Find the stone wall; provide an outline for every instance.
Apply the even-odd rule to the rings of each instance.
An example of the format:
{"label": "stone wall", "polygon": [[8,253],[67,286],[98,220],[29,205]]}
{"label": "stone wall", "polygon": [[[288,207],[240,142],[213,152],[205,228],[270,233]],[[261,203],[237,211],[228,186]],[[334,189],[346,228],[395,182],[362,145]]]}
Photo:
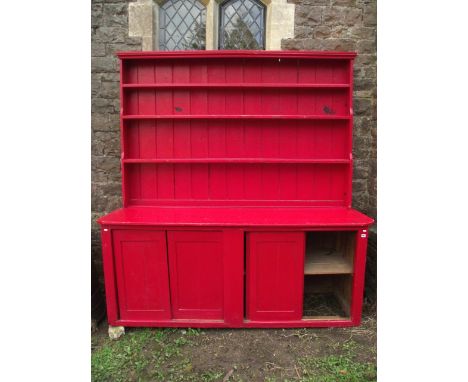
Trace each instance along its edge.
{"label": "stone wall", "polygon": [[121,207],[120,148],[119,125],[119,74],[118,61],[115,55],[115,51],[126,50],[141,50],[141,39],[128,37],[128,1],[116,0],[92,0],[92,28],[91,39],[92,59],[91,63],[92,77],[92,133],[91,137],[92,151],[92,183],[91,187],[92,195],[92,254],[101,271],[101,262],[99,228],[96,222],[97,218],[114,209]]}
{"label": "stone wall", "polygon": [[[283,40],[281,49],[339,50],[359,52],[355,63],[354,140],[354,148],[353,153],[355,161],[353,189],[353,207],[376,218],[376,201],[376,0],[289,0],[296,4],[295,13],[295,38]],[[141,50],[141,38],[128,38],[128,1],[110,0],[92,0],[92,254],[100,265],[100,247],[98,226],[95,222],[96,218],[121,206],[119,116],[119,86],[118,61],[115,56],[115,52],[121,50]],[[375,290],[375,285],[365,287],[371,292]],[[375,266],[373,265],[368,269],[375,275]],[[371,258],[368,264],[375,264],[375,259]]]}

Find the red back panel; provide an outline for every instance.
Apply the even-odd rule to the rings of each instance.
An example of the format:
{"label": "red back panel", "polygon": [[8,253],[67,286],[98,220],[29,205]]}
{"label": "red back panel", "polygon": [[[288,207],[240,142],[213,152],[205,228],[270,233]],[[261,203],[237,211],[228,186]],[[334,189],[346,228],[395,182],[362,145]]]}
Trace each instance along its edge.
{"label": "red back panel", "polygon": [[304,265],[304,232],[278,233],[264,233],[249,233],[247,237],[247,273],[246,290],[247,318],[251,320],[298,320],[302,318],[303,275]]}
{"label": "red back panel", "polygon": [[138,320],[171,319],[169,291],[168,268],[165,232],[161,231],[125,230],[114,230],[113,235],[113,244],[115,256],[115,262],[118,291],[119,312],[121,319]]}
{"label": "red back panel", "polygon": [[173,318],[178,319],[224,319],[224,268],[222,232],[192,231],[168,231],[168,243],[172,309]]}
{"label": "red back panel", "polygon": [[124,205],[251,205],[350,206],[351,196],[352,61],[354,54],[299,52],[208,52],[121,53],[122,137]]}

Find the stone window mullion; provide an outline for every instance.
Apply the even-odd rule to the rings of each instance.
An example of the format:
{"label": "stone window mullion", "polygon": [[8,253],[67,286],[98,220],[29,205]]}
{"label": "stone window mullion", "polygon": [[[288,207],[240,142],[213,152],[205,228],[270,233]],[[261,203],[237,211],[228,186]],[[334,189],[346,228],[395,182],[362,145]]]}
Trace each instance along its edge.
{"label": "stone window mullion", "polygon": [[[129,32],[129,37],[140,37],[142,41],[142,50],[146,51],[151,50],[159,50],[159,8],[166,0],[137,0],[128,4]],[[294,38],[294,13],[295,5],[287,0],[259,0],[266,6],[265,47],[266,50],[281,50],[281,39]],[[214,50],[218,49],[219,4],[223,0],[199,0],[206,8],[206,31],[205,50]]]}

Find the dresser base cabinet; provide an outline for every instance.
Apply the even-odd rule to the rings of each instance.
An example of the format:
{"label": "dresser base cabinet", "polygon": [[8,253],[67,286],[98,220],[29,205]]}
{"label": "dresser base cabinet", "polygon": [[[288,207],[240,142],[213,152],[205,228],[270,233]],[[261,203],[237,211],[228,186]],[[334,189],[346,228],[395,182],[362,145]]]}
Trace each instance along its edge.
{"label": "dresser base cabinet", "polygon": [[201,229],[167,229],[152,227],[104,227],[102,231],[108,314],[109,323],[114,326],[211,327],[318,327],[359,325],[361,316],[367,237],[367,228],[333,231],[319,231],[312,228],[300,230],[253,230],[237,228]]}

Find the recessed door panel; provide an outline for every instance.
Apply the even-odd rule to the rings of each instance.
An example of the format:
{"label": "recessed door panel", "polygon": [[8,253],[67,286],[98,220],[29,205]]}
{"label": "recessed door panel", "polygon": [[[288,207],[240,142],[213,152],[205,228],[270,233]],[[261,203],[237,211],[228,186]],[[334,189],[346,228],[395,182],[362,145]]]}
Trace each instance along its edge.
{"label": "recessed door panel", "polygon": [[303,269],[304,265],[304,233],[300,232],[286,233],[260,232],[262,233],[249,233],[247,237],[247,266],[246,271],[247,303],[247,319],[272,321],[281,320],[298,320],[302,318]]}
{"label": "recessed door panel", "polygon": [[169,264],[170,274],[172,313],[174,319],[224,319],[224,264],[222,232],[210,231],[175,231],[168,233]]}
{"label": "recessed door panel", "polygon": [[148,320],[171,319],[170,307],[169,286],[167,256],[165,233],[161,231],[154,231],[118,230],[113,232],[113,244],[114,248],[120,319],[125,320]]}

